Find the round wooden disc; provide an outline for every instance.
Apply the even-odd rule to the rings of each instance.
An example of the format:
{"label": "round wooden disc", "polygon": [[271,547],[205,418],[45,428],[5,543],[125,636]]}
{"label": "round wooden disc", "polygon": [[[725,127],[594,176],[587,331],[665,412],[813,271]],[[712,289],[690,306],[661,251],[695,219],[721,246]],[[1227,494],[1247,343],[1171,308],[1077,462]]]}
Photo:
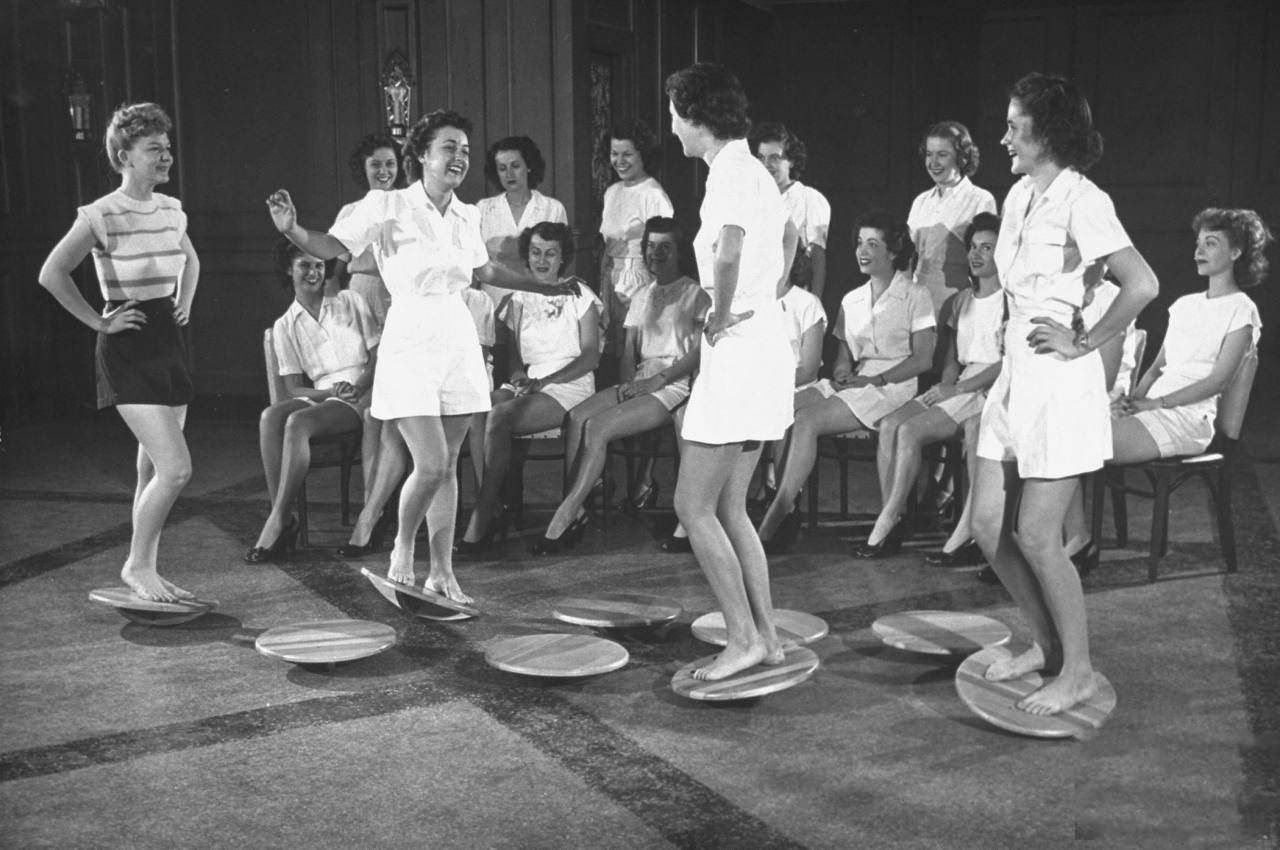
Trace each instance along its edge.
{"label": "round wooden disc", "polygon": [[254,646],[263,655],[299,664],[332,664],[359,659],[380,653],[396,644],[396,632],[392,627],[382,623],[362,620],[329,620],[286,625],[269,629],[258,636]]}
{"label": "round wooden disc", "polygon": [[691,672],[710,663],[717,657],[712,655],[701,658],[681,668],[672,679],[672,690],[679,695],[696,700],[717,701],[746,699],[765,695],[786,689],[805,681],[819,668],[820,662],[816,653],[806,647],[794,646],[786,650],[783,664],[772,666],[758,665],[716,681],[695,680]]}
{"label": "round wooden disc", "polygon": [[361,572],[381,594],[390,602],[413,616],[440,621],[460,620],[478,616],[479,610],[469,605],[452,600],[442,594],[393,581],[366,568],[362,568]]}
{"label": "round wooden disc", "polygon": [[[775,609],[773,613],[775,629],[780,639],[800,645],[808,644],[821,639],[828,634],[829,628],[826,622],[820,618],[806,613],[784,609]],[[720,646],[727,646],[727,632],[722,612],[714,611],[701,616],[692,623],[691,630],[695,637],[707,643]]]}
{"label": "round wooden disc", "polygon": [[191,621],[213,610],[218,606],[218,602],[213,600],[181,600],[170,602],[148,600],[138,597],[128,586],[95,589],[89,593],[90,600],[116,608],[125,617],[140,624],[156,626],[175,625]]}
{"label": "round wooden disc", "polygon": [[988,647],[1006,644],[1012,637],[1007,625],[988,617],[970,613],[935,610],[917,610],[897,613],[878,618],[872,625],[872,629],[885,644],[906,651],[938,655],[969,654]]}
{"label": "round wooden disc", "polygon": [[595,636],[561,633],[546,634],[536,634],[504,639],[491,644],[486,648],[485,659],[490,665],[502,670],[531,676],[550,677],[579,677],[602,674],[624,667],[629,660],[629,652],[616,642]]}
{"label": "round wooden disc", "polygon": [[1043,685],[1045,680],[1038,674],[1032,673],[1015,680],[991,682],[984,678],[985,671],[994,662],[1012,655],[1005,647],[989,647],[966,658],[958,668],[955,681],[957,693],[971,711],[993,725],[1005,730],[1029,736],[1050,738],[1087,737],[1096,731],[1109,717],[1117,702],[1115,690],[1105,676],[1095,672],[1100,684],[1098,692],[1091,698],[1059,714],[1044,716],[1031,714],[1016,708],[1016,703]]}
{"label": "round wooden disc", "polygon": [[639,593],[602,593],[587,597],[572,597],[560,600],[553,608],[553,617],[569,623],[598,628],[627,628],[651,626],[668,622],[678,617],[682,611],[681,605],[672,600]]}

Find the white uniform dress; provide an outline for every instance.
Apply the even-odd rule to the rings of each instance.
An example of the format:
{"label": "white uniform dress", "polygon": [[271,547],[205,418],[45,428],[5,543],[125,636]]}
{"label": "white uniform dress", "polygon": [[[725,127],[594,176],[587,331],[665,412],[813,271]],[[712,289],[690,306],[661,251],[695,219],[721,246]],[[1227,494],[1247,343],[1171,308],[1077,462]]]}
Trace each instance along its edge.
{"label": "white uniform dress", "polygon": [[485,265],[489,258],[480,237],[478,212],[454,196],[442,215],[428,199],[420,181],[403,190],[370,191],[348,216],[335,224],[329,232],[355,256],[371,247],[392,299],[382,337],[374,383],[371,413],[378,419],[469,414],[490,409],[488,380],[473,319],[460,293],[469,287],[474,269]]}
{"label": "white uniform dress", "polygon": [[644,265],[641,246],[645,222],[653,216],[673,216],[673,207],[667,193],[656,179],[648,177],[631,187],[620,181],[609,186],[604,195],[600,232],[604,240],[604,251],[609,260],[609,274],[601,283],[600,294],[604,304],[607,333],[605,350],[613,354],[620,353],[625,337],[623,327],[629,304],[635,292],[653,279]]}
{"label": "white uniform dress", "polygon": [[[833,334],[847,345],[856,364],[856,375],[873,376],[886,371],[909,358],[912,354],[911,339],[913,333],[936,327],[932,301],[928,289],[913,283],[909,271],[898,271],[873,306],[871,302],[872,286],[870,281],[845,295]],[[914,378],[881,386],[868,385],[837,390],[829,378],[813,386],[825,397],[838,396],[865,427],[875,429],[882,418],[913,398],[919,382]]]}
{"label": "white uniform dress", "polygon": [[1037,326],[1030,320],[1044,315],[1068,326],[1083,302],[1085,270],[1091,263],[1132,245],[1107,195],[1077,171],[1066,168],[1032,204],[1032,182],[1027,176],[1012,187],[1007,197],[995,257],[1009,307],[1002,372],[988,394],[978,444],[979,458],[1017,462],[1020,477],[1058,479],[1097,470],[1112,454],[1109,402],[1101,357],[1097,351],[1069,360],[1058,354],[1036,354],[1025,339]]}
{"label": "white uniform dress", "polygon": [[[1210,375],[1226,336],[1243,327],[1251,327],[1252,346],[1256,346],[1260,337],[1261,321],[1256,305],[1246,294],[1240,292],[1209,299],[1207,291],[1181,297],[1170,306],[1168,327],[1164,341],[1165,367],[1148,391],[1147,398],[1159,398],[1202,380]],[[1143,411],[1134,415],[1156,442],[1161,457],[1198,454],[1204,451],[1213,440],[1219,395],[1198,402],[1167,409]]]}
{"label": "white uniform dress", "polygon": [[[347,270],[350,275],[348,288],[362,297],[368,305],[380,329],[384,325],[391,300],[391,296],[378,271],[377,261],[371,248],[356,256],[347,253],[339,258],[347,262]],[[350,215],[359,202],[353,202],[342,207],[335,220],[335,225]]]}
{"label": "white uniform dress", "polygon": [[[380,329],[366,301],[359,295],[348,289],[322,299],[318,315],[314,318],[296,299],[273,326],[272,338],[280,375],[301,374],[307,377],[315,389],[326,390],[341,382],[354,384],[362,374],[371,350],[379,345]],[[368,406],[370,397],[367,392],[356,405],[334,396],[325,400],[340,402],[358,410]],[[302,396],[297,399],[316,404],[313,400]]]}
{"label": "white uniform dress", "polygon": [[717,445],[749,441],[780,439],[793,421],[794,364],[785,314],[776,293],[784,269],[783,244],[786,214],[775,182],[759,161],[752,156],[745,138],[727,142],[712,158],[700,212],[701,226],[694,244],[702,287],[714,296],[714,248],[724,226],[740,227],[744,234],[737,286],[731,305],[713,305],[713,309],[741,313],[752,311],[751,317],[729,328],[713,346],[704,340],[701,346],[701,365],[686,410],[682,433],[686,440]]}
{"label": "white uniform dress", "polygon": [[[550,296],[523,292],[513,292],[504,299],[497,312],[497,317],[512,333],[530,379],[544,378],[565,366],[580,355],[580,320],[594,304],[599,310],[600,301],[589,288],[581,285],[579,294]],[[594,375],[589,372],[569,382],[545,384],[540,391],[552,398],[567,411],[595,393]],[[505,384],[503,388],[515,391],[514,385]]]}
{"label": "white uniform dress", "polygon": [[[545,195],[536,190],[531,190],[529,201],[522,212],[519,222],[514,221],[510,206],[504,193],[482,199],[475,204],[480,216],[481,236],[490,258],[518,271],[523,270],[526,264],[520,256],[518,244],[519,235],[526,229],[543,221],[568,224],[568,219],[564,205],[556,199]],[[511,290],[483,282],[480,287],[490,298],[495,309]]]}
{"label": "white uniform dress", "polygon": [[[640,360],[635,375],[636,379],[650,378],[669,367],[687,354],[695,344],[710,306],[710,298],[697,282],[687,277],[681,277],[665,286],[652,282],[634,294],[623,326],[638,329]],[[651,393],[668,410],[673,410],[686,400],[690,392],[690,378],[686,376]]]}
{"label": "white uniform dress", "polygon": [[951,295],[969,284],[969,269],[963,237],[974,217],[981,212],[997,213],[995,198],[990,192],[975,185],[965,176],[956,185],[948,188],[935,187],[917,196],[912,203],[907,222],[917,249],[918,257],[915,281],[930,290],[936,315]]}
{"label": "white uniform dress", "polygon": [[[1001,362],[1001,337],[1005,305],[1003,292],[999,289],[982,298],[977,297],[973,289],[969,287],[956,295],[947,324],[956,333],[957,359],[962,368],[956,381],[966,380]],[[987,395],[986,390],[960,393],[933,404],[934,408],[941,410],[959,425],[981,414]]]}
{"label": "white uniform dress", "polygon": [[[827,317],[820,299],[811,292],[795,286],[790,286],[780,300],[787,319],[790,340],[796,369],[801,365],[803,335],[814,326],[819,326],[819,335],[825,332]],[[802,386],[797,386],[794,391],[799,392],[818,383],[816,379]]]}

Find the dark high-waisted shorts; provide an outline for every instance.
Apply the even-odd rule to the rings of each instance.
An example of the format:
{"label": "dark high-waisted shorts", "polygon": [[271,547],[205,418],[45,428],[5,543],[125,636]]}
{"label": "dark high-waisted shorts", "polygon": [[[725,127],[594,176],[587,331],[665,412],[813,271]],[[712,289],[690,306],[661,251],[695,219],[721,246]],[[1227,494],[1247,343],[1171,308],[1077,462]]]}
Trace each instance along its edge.
{"label": "dark high-waisted shorts", "polygon": [[[113,334],[99,333],[96,348],[96,364],[98,408],[123,404],[143,404],[177,406],[189,404],[193,397],[190,363],[190,347],[186,328],[178,326],[173,316],[174,302],[170,297],[138,302],[134,307],[144,313],[146,321],[140,328]],[[108,309],[114,309],[126,302],[108,301]]]}

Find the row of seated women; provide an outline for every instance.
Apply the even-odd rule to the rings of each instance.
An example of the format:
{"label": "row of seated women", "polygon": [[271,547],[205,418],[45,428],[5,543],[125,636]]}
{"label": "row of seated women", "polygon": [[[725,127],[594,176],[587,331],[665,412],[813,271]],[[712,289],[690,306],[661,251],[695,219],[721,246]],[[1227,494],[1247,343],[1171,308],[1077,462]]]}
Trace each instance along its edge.
{"label": "row of seated women", "polygon": [[[986,392],[1000,374],[1000,334],[1006,313],[994,262],[1001,222],[991,211],[974,214],[962,237],[965,287],[956,292],[951,227],[973,207],[987,205],[978,190],[956,204],[954,191],[976,167],[977,153],[962,126],[948,121],[931,128],[920,148],[936,188],[917,197],[907,222],[879,212],[863,218],[854,232],[857,267],[869,280],[844,297],[834,332],[841,345],[830,379],[816,380],[826,316],[810,287],[826,267],[814,243],[825,240],[825,223],[815,229],[781,297],[792,323],[797,382],[795,428],[778,454],[777,487],[759,530],[771,551],[784,551],[799,531],[798,496],[813,466],[819,436],[867,429],[879,431],[878,468],[883,507],[867,540],[854,551],[860,558],[892,554],[905,539],[907,499],[919,476],[923,446],[942,439],[963,438],[970,460]],[[499,498],[513,438],[565,426],[567,495],[533,552],[555,551],[581,538],[588,500],[600,493],[608,442],[661,426],[678,413],[697,365],[698,327],[709,300],[694,280],[681,276],[676,258],[681,233],[672,218],[647,218],[640,236],[640,266],[620,248],[603,256],[608,307],[582,286],[576,295],[549,296],[490,288],[500,324],[510,330],[510,381],[492,392],[493,410],[473,423],[471,448],[481,491],[457,551],[483,551],[506,524]],[[1261,279],[1266,228],[1250,211],[1207,211],[1196,219],[1198,267],[1211,280],[1208,294],[1181,299],[1171,308],[1169,335],[1146,378],[1129,392],[1133,334],[1117,339],[1103,352],[1115,401],[1114,456],[1124,462],[1199,451],[1211,440],[1215,401],[1261,326],[1252,302],[1238,290]],[[326,428],[350,430],[376,363],[377,325],[351,298],[335,292],[329,311],[348,315],[362,343],[348,346],[360,363],[310,374],[283,324],[301,310],[318,319],[323,310],[321,262],[295,251],[287,271],[297,301],[276,326],[277,353],[295,398],[263,414],[262,449],[274,508],[250,557],[270,557],[269,540],[288,540],[287,509],[306,468],[305,439]],[[407,450],[391,428],[370,453],[366,427],[366,506],[343,553],[357,556],[381,544],[383,507],[408,466]],[[522,222],[534,211],[560,206],[533,191],[521,211],[508,193],[528,188],[527,159],[540,163],[536,150],[502,151],[500,142],[489,154],[490,167],[508,194],[489,199],[484,216]],[[516,239],[519,259],[540,282],[557,283],[573,251],[571,231],[565,225],[542,221]],[[982,557],[972,539],[967,504],[936,561],[945,564],[973,563]],[[1098,551],[1086,535],[1078,489],[1064,529],[1068,550],[1086,564]],[[780,140],[752,143],[774,178],[802,149],[778,124]],[[620,338],[619,385],[594,394],[593,375],[611,334]],[[1078,318],[1085,328],[1105,312],[1117,290],[1098,271],[1090,303]],[[640,172],[639,186],[651,183],[633,142],[612,140],[618,175]],[[396,149],[386,146],[363,157],[371,189],[386,182]],[[493,313],[474,290],[468,299],[482,344],[495,341]],[[1155,410],[1148,398],[1156,391],[1179,390],[1179,403]],[[803,220],[822,221],[811,189],[797,213]],[[1230,260],[1225,271],[1200,260],[1216,244]],[[941,361],[941,380],[920,394],[917,381]],[[930,280],[941,281],[948,295],[937,315]],[[940,199],[952,222],[926,225]],[[369,292],[354,261],[351,290]],[[1203,315],[1223,316],[1206,339]],[[505,255],[507,237],[499,236],[490,251]],[[788,175],[778,183],[784,193],[799,184]],[[327,392],[344,405],[315,404]],[[620,321],[610,318],[611,309],[625,309]],[[610,191],[634,188],[624,179]],[[680,549],[679,536],[663,548]]]}

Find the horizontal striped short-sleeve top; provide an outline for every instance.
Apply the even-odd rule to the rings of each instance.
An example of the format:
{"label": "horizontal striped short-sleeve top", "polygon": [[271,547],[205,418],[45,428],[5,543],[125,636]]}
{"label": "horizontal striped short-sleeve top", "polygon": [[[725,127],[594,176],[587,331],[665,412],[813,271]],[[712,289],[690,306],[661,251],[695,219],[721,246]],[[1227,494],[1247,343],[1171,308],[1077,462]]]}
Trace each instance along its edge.
{"label": "horizontal striped short-sleeve top", "polygon": [[145,300],[169,297],[175,292],[186,262],[181,243],[187,227],[187,217],[177,199],[156,192],[146,201],[135,200],[118,190],[78,209],[78,215],[86,220],[96,241],[92,252],[103,297],[108,301]]}

